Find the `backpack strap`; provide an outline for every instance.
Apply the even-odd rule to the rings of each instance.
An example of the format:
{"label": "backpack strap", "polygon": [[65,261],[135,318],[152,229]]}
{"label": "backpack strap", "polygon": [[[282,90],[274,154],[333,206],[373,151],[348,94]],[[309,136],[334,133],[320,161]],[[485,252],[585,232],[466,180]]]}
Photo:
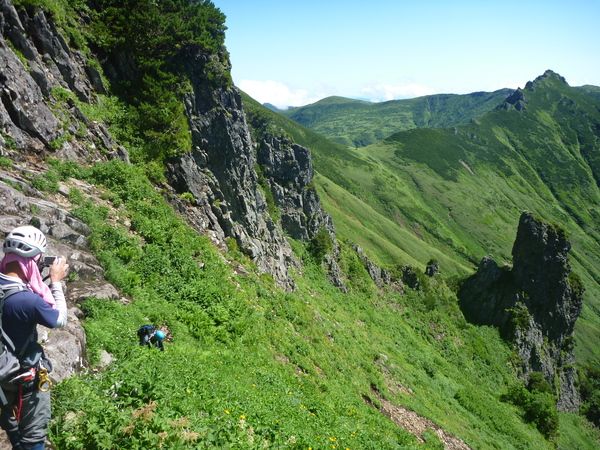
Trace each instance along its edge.
{"label": "backpack strap", "polygon": [[22,285],[16,285],[15,287],[14,283],[12,288],[5,290],[1,289],[2,295],[1,300],[3,301],[12,295],[13,295],[19,292],[27,291],[31,292],[26,286]]}

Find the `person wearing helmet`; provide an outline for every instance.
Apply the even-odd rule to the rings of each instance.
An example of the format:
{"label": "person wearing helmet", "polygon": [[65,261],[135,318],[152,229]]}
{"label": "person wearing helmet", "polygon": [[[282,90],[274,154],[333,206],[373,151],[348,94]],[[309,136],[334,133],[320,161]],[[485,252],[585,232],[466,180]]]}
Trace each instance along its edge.
{"label": "person wearing helmet", "polygon": [[138,330],[137,334],[139,338],[139,342],[140,346],[146,346],[150,347],[153,346],[160,349],[162,351],[164,351],[164,347],[163,342],[165,336],[163,331],[157,330],[154,326],[150,325],[142,325]]}
{"label": "person wearing helmet", "polygon": [[40,387],[40,374],[51,371],[51,364],[44,354],[42,347],[38,344],[36,326],[40,324],[49,328],[56,328],[65,326],[67,322],[67,308],[61,281],[65,278],[69,266],[64,258],[57,258],[49,269],[50,285],[44,284],[38,264],[47,247],[46,238],[42,232],[33,226],[23,226],[15,229],[8,234],[3,245],[4,256],[0,264],[0,290],[6,295],[2,309],[2,327],[6,335],[13,343],[20,362],[20,372],[15,378],[3,381],[0,386],[8,403],[1,405],[0,425],[6,432],[14,448],[26,450],[44,450],[46,432],[51,412],[49,390],[42,391]]}

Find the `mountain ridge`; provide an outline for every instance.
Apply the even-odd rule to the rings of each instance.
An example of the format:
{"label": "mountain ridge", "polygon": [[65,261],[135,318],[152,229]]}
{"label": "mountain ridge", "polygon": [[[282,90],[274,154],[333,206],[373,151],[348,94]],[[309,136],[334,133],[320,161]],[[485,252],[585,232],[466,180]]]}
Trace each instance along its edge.
{"label": "mountain ridge", "polygon": [[[329,97],[307,106],[289,109],[280,113],[336,142],[353,147],[364,147],[387,137],[395,132],[418,127],[440,127],[464,123],[492,109],[514,90],[502,89],[494,92],[476,92],[469,94],[438,94],[402,100],[396,100],[374,103],[337,97]],[[352,115],[352,121],[346,123],[345,116]]]}
{"label": "mountain ridge", "polygon": [[[50,437],[55,448],[211,448],[237,445],[246,447],[439,448],[450,432],[457,448],[552,448],[577,442],[581,448],[593,448],[597,438],[580,416],[555,412],[556,398],[538,378],[519,379],[511,344],[501,339],[497,329],[468,323],[458,307],[455,279],[445,276],[452,265],[459,275],[472,272],[477,257],[492,245],[501,250],[514,236],[517,207],[504,211],[493,201],[483,207],[505,216],[505,223],[482,221],[477,229],[464,230],[453,224],[477,198],[450,195],[453,180],[487,173],[470,158],[441,169],[444,177],[412,160],[403,173],[395,151],[411,151],[393,140],[359,152],[324,140],[301,128],[282,130],[276,116],[247,100],[231,83],[224,40],[224,16],[209,2],[134,2],[77,4],[55,11],[0,0],[2,13],[0,47],[2,175],[14,204],[4,225],[21,221],[53,226],[65,241],[82,239],[61,225],[61,219],[86,230],[87,243],[118,293],[107,298],[81,296],[79,316],[84,317],[89,369],[57,385]],[[155,323],[168,335],[164,353],[140,348],[134,332],[143,323]],[[373,241],[380,243],[383,224],[399,248],[383,270],[372,263]],[[577,271],[588,261],[576,223],[563,215],[580,260]],[[410,409],[424,418],[426,428],[414,429],[398,412]],[[464,126],[433,131],[477,141]],[[519,121],[537,106],[530,99],[525,110],[497,111]],[[43,198],[32,207],[19,196],[18,188]],[[45,196],[59,200],[67,212],[52,213]],[[350,227],[357,237],[370,230],[364,246],[346,237]],[[372,209],[352,212],[341,220],[343,206]],[[298,136],[314,149],[303,148],[289,136]],[[515,398],[529,399],[536,408],[514,402]],[[391,246],[381,246],[379,255],[391,254]],[[150,52],[131,44],[141,39]],[[546,214],[535,197],[531,206]],[[526,179],[513,169],[517,184]],[[332,212],[321,211],[318,197]],[[53,3],[44,7],[63,8],[65,4]],[[467,146],[462,155],[480,149]],[[551,124],[554,117],[538,116]]]}

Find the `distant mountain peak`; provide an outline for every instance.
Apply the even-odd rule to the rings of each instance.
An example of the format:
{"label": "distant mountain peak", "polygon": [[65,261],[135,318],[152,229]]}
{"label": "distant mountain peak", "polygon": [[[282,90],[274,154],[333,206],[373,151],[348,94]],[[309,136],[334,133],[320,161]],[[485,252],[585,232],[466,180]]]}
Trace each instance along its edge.
{"label": "distant mountain peak", "polygon": [[287,109],[289,109],[289,107],[287,108],[281,109],[276,106],[272,104],[267,102],[262,105],[268,108],[273,111],[278,112],[284,111]]}
{"label": "distant mountain peak", "polygon": [[528,96],[537,90],[547,88],[570,87],[565,78],[551,70],[546,70],[543,74],[539,76],[532,81],[528,81],[523,89],[519,88],[506,98],[505,102],[497,107],[496,110],[503,109],[509,109],[513,108],[519,111],[524,111],[529,103]]}
{"label": "distant mountain peak", "polygon": [[569,86],[566,79],[557,73],[551,70],[546,70],[543,74],[537,77],[534,81],[530,81],[526,84],[525,89],[532,90],[537,85],[544,85],[555,82],[559,82],[567,86]]}

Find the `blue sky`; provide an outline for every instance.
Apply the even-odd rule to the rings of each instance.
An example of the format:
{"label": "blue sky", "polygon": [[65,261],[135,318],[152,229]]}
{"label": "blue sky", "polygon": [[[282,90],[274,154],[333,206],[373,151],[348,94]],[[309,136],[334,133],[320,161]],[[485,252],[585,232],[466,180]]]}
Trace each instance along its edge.
{"label": "blue sky", "polygon": [[269,102],[281,108],[308,104],[332,95],[376,101],[381,101],[439,93],[463,93],[521,87],[548,69],[558,72],[573,86],[587,84],[600,85],[600,0],[502,0],[416,0],[412,1],[394,0],[296,0],[212,0],[227,17],[226,45],[230,53],[234,83],[261,103]]}

